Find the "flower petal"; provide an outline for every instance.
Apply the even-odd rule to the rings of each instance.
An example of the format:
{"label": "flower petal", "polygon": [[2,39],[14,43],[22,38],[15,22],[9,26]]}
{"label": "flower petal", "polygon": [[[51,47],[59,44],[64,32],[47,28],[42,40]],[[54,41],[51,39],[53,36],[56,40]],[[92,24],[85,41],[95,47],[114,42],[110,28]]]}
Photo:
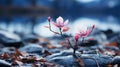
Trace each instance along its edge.
{"label": "flower petal", "polygon": [[44,26],[45,28],[49,28],[49,26]]}
{"label": "flower petal", "polygon": [[53,22],[53,25],[59,28],[62,28],[60,27],[62,26],[57,23]]}
{"label": "flower petal", "polygon": [[57,23],[53,22],[52,23],[53,25],[57,27],[59,25]]}
{"label": "flower petal", "polygon": [[62,32],[66,32],[71,28],[67,27],[63,27],[62,30]]}
{"label": "flower petal", "polygon": [[84,32],[82,36],[88,36],[90,33],[91,32],[90,29],[87,29],[85,33]]}
{"label": "flower petal", "polygon": [[64,20],[63,19],[60,15],[56,20],[56,21],[58,24],[62,24]]}
{"label": "flower petal", "polygon": [[66,20],[64,23],[64,25],[67,25],[69,21],[70,20]]}
{"label": "flower petal", "polygon": [[76,33],[74,37],[74,38],[77,42],[78,40],[81,35],[78,33]]}

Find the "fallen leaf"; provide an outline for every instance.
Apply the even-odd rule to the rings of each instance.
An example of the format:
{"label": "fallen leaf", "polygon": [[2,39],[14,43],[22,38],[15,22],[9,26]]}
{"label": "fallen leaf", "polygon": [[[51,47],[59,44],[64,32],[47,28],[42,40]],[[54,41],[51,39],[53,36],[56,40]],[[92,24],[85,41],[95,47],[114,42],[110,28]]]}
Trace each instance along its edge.
{"label": "fallen leaf", "polygon": [[16,55],[21,56],[23,56],[21,52],[16,48],[15,49]]}
{"label": "fallen leaf", "polygon": [[3,55],[3,59],[8,59],[9,57],[7,53],[5,52]]}
{"label": "fallen leaf", "polygon": [[114,47],[118,46],[117,42],[112,42],[108,44],[105,45],[108,46],[116,46]]}
{"label": "fallen leaf", "polygon": [[45,62],[47,61],[43,58],[36,59],[40,62]]}
{"label": "fallen leaf", "polygon": [[84,67],[84,64],[82,60],[77,58],[74,60],[79,63],[80,67]]}
{"label": "fallen leaf", "polygon": [[33,67],[39,67],[37,64],[33,63],[32,66]]}
{"label": "fallen leaf", "polygon": [[47,48],[51,49],[56,48],[50,44],[49,45],[48,43]]}
{"label": "fallen leaf", "polygon": [[51,53],[49,51],[45,50],[44,53],[45,56],[51,55]]}

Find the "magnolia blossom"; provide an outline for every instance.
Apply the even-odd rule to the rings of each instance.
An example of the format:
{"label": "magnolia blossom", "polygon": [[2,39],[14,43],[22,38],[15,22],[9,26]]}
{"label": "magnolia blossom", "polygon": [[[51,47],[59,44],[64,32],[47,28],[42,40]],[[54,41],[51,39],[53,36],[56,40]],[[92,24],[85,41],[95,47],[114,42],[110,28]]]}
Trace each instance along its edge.
{"label": "magnolia blossom", "polygon": [[77,42],[80,37],[87,37],[90,33],[91,32],[90,29],[88,29],[84,31],[81,30],[77,33],[75,34],[74,38]]}
{"label": "magnolia blossom", "polygon": [[86,37],[90,34],[91,30],[89,29],[88,29],[84,31],[79,31],[79,35],[83,36],[81,37]]}
{"label": "magnolia blossom", "polygon": [[69,20],[64,21],[62,17],[60,16],[55,20],[57,21],[52,23],[57,27],[60,28],[64,27],[68,24]]}

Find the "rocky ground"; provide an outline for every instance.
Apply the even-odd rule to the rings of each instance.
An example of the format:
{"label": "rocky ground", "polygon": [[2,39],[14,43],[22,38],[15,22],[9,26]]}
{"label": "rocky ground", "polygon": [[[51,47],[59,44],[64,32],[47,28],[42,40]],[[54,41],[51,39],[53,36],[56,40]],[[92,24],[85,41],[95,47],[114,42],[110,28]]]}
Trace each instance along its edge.
{"label": "rocky ground", "polygon": [[[107,31],[99,30],[95,30],[91,35],[89,38],[86,38],[86,42],[82,43],[79,40],[79,47],[77,50],[76,55],[73,55],[73,51],[69,46],[67,42],[59,36],[55,36],[48,38],[38,37],[40,36],[34,35],[23,35],[12,33],[5,31],[1,30],[0,33],[0,67],[112,67],[114,66],[119,67],[120,65],[120,32],[114,32],[111,30],[105,30]],[[73,38],[70,36],[65,36],[71,39],[71,42],[75,43],[74,42]]]}

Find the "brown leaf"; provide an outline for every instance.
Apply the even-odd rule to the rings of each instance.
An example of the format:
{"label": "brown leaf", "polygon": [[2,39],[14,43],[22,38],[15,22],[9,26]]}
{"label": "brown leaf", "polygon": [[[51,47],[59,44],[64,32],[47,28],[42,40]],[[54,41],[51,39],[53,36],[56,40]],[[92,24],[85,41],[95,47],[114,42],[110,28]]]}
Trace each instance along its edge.
{"label": "brown leaf", "polygon": [[114,47],[118,46],[117,42],[112,42],[108,44],[105,45],[108,46],[116,46]]}
{"label": "brown leaf", "polygon": [[36,61],[36,57],[28,57],[28,60],[31,61]]}
{"label": "brown leaf", "polygon": [[105,67],[113,67],[113,65],[109,64]]}
{"label": "brown leaf", "polygon": [[44,52],[45,56],[51,55],[51,53],[49,51],[45,50]]}
{"label": "brown leaf", "polygon": [[66,41],[64,40],[62,41],[60,41],[59,44],[63,46],[67,45],[66,44]]}
{"label": "brown leaf", "polygon": [[19,65],[20,66],[24,64],[20,61],[14,60],[12,63],[12,65]]}
{"label": "brown leaf", "polygon": [[17,60],[16,54],[12,53],[11,54],[11,60],[13,61]]}
{"label": "brown leaf", "polygon": [[17,62],[13,61],[12,63],[13,67],[14,65],[18,65]]}
{"label": "brown leaf", "polygon": [[43,58],[36,59],[40,62],[45,62],[47,61]]}
{"label": "brown leaf", "polygon": [[5,59],[9,58],[8,54],[5,52],[3,55],[4,60]]}
{"label": "brown leaf", "polygon": [[56,64],[52,63],[48,62],[50,63],[46,63],[44,64],[50,67],[54,67]]}
{"label": "brown leaf", "polygon": [[16,48],[15,47],[16,55],[21,56],[23,56],[21,52]]}
{"label": "brown leaf", "polygon": [[38,65],[34,63],[33,62],[32,67],[38,67]]}
{"label": "brown leaf", "polygon": [[56,48],[50,44],[49,45],[48,43],[47,48],[51,49]]}
{"label": "brown leaf", "polygon": [[25,63],[32,63],[36,61],[36,57],[28,56],[29,57],[25,57],[21,58],[21,61]]}
{"label": "brown leaf", "polygon": [[79,63],[80,67],[84,67],[84,63],[83,62],[81,59],[77,59],[76,57],[75,61]]}

